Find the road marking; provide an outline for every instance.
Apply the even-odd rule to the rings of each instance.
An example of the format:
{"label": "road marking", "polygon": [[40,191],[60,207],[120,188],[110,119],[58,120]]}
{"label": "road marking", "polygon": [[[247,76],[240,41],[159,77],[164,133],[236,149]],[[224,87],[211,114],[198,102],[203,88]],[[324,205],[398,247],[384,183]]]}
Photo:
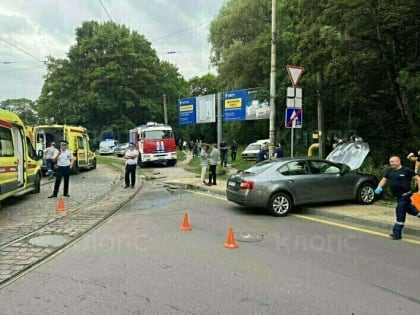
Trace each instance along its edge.
{"label": "road marking", "polygon": [[224,197],[220,197],[209,193],[200,192],[196,191],[190,191],[195,194],[196,194],[210,197],[221,200],[227,201],[228,200]]}
{"label": "road marking", "polygon": [[[338,227],[346,229],[360,232],[385,238],[390,239],[389,234],[388,234],[367,229],[339,223],[332,221],[330,221],[323,219],[316,218],[303,215],[293,214],[289,215],[302,219],[329,225]],[[217,196],[207,193],[195,191],[191,191],[192,193],[205,196],[210,197],[221,200],[227,201],[227,199],[222,197]],[[420,245],[420,241],[412,239],[406,238],[405,237],[399,241],[401,241],[417,245]]]}
{"label": "road marking", "polygon": [[[337,223],[335,222],[322,219],[315,218],[303,215],[293,214],[290,215],[292,216],[307,220],[325,224],[342,228],[356,231],[373,235],[390,239],[389,234],[378,232],[371,230],[357,227],[345,224]],[[403,238],[401,241],[417,245],[420,245],[420,241],[411,239]]]}

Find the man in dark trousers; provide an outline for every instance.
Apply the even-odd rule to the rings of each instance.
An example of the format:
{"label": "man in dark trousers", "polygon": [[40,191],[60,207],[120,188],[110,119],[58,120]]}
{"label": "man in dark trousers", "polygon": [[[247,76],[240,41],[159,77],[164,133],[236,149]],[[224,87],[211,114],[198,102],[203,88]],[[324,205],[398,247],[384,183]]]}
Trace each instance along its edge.
{"label": "man in dark trousers", "polygon": [[62,178],[64,179],[64,183],[63,196],[70,197],[69,192],[69,179],[72,168],[75,160],[74,159],[73,154],[71,150],[67,148],[68,142],[63,139],[60,143],[60,147],[58,155],[56,158],[57,165],[56,176],[56,180],[54,186],[53,194],[47,197],[52,198],[57,197]]}
{"label": "man in dark trousers", "polygon": [[411,179],[414,179],[417,183],[417,187],[419,187],[420,177],[410,168],[401,165],[401,159],[397,156],[392,156],[389,161],[390,166],[385,173],[375,190],[375,194],[381,194],[383,190],[383,186],[389,181],[391,190],[393,194],[397,199],[396,212],[396,221],[394,225],[392,234],[389,235],[393,240],[398,240],[402,238],[402,233],[407,213],[420,218],[420,212],[412,205],[411,200],[412,191],[410,185]]}
{"label": "man in dark trousers", "polygon": [[136,171],[138,160],[139,151],[136,149],[136,145],[133,143],[129,143],[129,147],[124,156],[125,160],[126,160],[125,165],[125,188],[129,187],[133,188],[135,187],[136,175]]}
{"label": "man in dark trousers", "polygon": [[236,161],[236,158],[238,146],[235,140],[234,140],[230,148],[231,150],[231,162]]}
{"label": "man in dark trousers", "polygon": [[228,148],[227,144],[225,140],[222,140],[219,147],[220,153],[221,166],[224,167],[228,166],[227,165],[228,153]]}

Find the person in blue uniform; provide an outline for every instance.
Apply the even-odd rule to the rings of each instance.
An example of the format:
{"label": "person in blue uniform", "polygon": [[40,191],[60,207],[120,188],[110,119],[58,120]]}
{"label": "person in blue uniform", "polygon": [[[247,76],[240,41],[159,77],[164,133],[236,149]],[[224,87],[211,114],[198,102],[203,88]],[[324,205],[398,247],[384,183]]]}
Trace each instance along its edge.
{"label": "person in blue uniform", "polygon": [[396,241],[402,238],[402,231],[404,227],[406,217],[406,213],[420,218],[420,212],[412,205],[411,200],[412,191],[410,185],[412,178],[417,182],[417,187],[419,187],[420,180],[420,176],[415,173],[411,168],[402,165],[400,157],[396,156],[392,156],[389,160],[390,168],[387,169],[383,177],[375,190],[375,194],[380,195],[383,190],[383,186],[389,181],[392,194],[397,198],[396,213],[396,221],[393,227],[392,235],[389,236]]}
{"label": "person in blue uniform", "polygon": [[256,163],[258,163],[260,162],[268,159],[269,152],[268,149],[268,144],[263,144],[258,154],[257,158]]}

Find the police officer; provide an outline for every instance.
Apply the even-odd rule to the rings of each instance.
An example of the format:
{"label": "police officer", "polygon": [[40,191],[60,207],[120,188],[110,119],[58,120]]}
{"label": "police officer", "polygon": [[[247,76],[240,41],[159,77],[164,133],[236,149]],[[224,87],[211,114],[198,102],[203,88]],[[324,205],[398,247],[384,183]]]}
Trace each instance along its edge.
{"label": "police officer", "polygon": [[[136,167],[137,167],[139,151],[137,150],[135,145],[134,143],[130,143],[128,149],[125,154],[124,158],[126,159],[125,168],[125,188],[129,187],[133,188],[135,187],[136,175]],[[130,181],[131,179],[131,183],[130,185]]]}
{"label": "police officer", "polygon": [[398,240],[402,238],[401,234],[403,229],[407,213],[420,218],[420,212],[412,205],[411,200],[412,190],[411,192],[410,183],[411,179],[415,179],[419,188],[420,176],[415,173],[412,169],[401,165],[401,159],[397,156],[391,156],[389,162],[390,166],[385,173],[374,193],[378,195],[383,192],[383,187],[389,180],[391,190],[393,194],[397,199],[396,212],[396,221],[394,225],[392,233],[390,237],[395,240]]}
{"label": "police officer", "polygon": [[57,197],[62,177],[64,180],[64,187],[63,196],[70,197],[68,192],[69,188],[69,179],[72,166],[73,168],[74,160],[73,155],[71,151],[67,148],[68,142],[63,139],[60,143],[60,148],[59,153],[56,159],[57,165],[56,179],[55,181],[53,194],[47,197],[52,198]]}

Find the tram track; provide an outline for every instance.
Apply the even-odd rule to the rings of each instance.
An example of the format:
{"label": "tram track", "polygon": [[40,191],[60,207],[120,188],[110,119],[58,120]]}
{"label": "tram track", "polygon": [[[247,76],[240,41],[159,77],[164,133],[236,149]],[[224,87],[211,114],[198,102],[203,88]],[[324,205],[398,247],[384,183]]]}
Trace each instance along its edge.
{"label": "tram track", "polygon": [[[28,231],[24,231],[13,236],[13,239],[9,239],[0,244],[0,288],[1,288],[12,282],[50,257],[76,241],[103,223],[109,218],[125,207],[129,202],[139,194],[145,182],[139,178],[138,184],[135,189],[123,189],[121,183],[121,176],[115,177],[116,171],[121,172],[122,167],[117,165],[112,164],[107,166],[112,169],[114,174],[114,179],[108,189],[95,196],[84,201],[80,201],[63,213],[56,213],[55,216],[40,224]],[[57,243],[50,243],[50,239],[61,241]],[[43,245],[42,241],[43,239],[47,240]]]}

